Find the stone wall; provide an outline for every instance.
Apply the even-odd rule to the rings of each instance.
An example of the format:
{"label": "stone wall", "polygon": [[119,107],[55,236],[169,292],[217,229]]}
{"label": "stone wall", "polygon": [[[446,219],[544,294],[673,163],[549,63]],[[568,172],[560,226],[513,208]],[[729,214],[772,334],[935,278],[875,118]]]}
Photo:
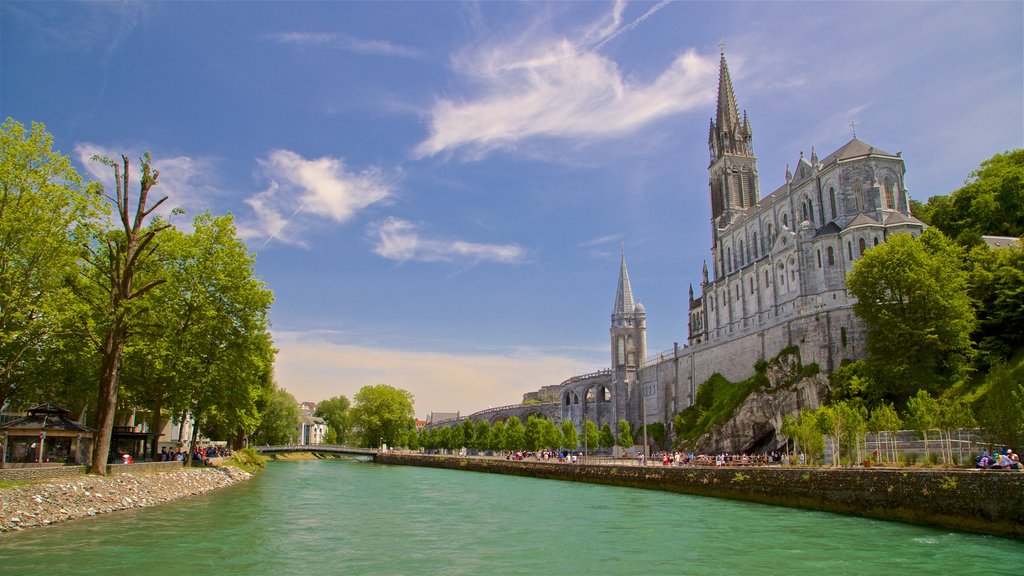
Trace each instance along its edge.
{"label": "stone wall", "polygon": [[[77,476],[86,474],[88,468],[84,466],[37,466],[33,467],[5,468],[0,469],[0,482],[31,482]],[[114,464],[108,465],[108,473],[112,475],[128,473],[142,473],[171,471],[180,469],[183,463],[175,461],[167,462],[149,462],[130,464]]]}
{"label": "stone wall", "polygon": [[1024,539],[1024,500],[1018,496],[1024,492],[1024,473],[1009,471],[899,469],[827,469],[788,467],[640,467],[624,462],[622,466],[571,464],[474,458],[443,457],[403,454],[380,454],[377,458],[378,463],[433,467],[652,489],[825,511]]}

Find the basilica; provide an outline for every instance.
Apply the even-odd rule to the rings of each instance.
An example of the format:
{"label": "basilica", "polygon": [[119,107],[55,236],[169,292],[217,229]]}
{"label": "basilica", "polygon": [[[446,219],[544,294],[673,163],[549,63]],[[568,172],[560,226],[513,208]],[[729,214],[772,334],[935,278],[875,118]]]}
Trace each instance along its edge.
{"label": "basilica", "polygon": [[[761,197],[751,120],[739,111],[724,51],[721,55],[716,116],[711,120],[708,139],[711,247],[710,264],[704,263],[698,295],[690,286],[686,344],[649,357],[646,344],[646,311],[634,298],[623,254],[611,320],[611,368],[569,379],[557,387],[560,416],[580,426],[584,419],[615,426],[620,419],[629,422],[634,430],[645,423],[660,422],[670,426],[674,415],[694,402],[697,388],[715,372],[734,382],[753,376],[755,363],[796,345],[803,364],[816,363],[827,374],[843,360],[863,356],[865,330],[852,311],[852,298],[846,293],[845,278],[855,261],[868,249],[896,233],[920,234],[925,224],[911,216],[902,155],[881,150],[855,137],[840,148],[820,159],[812,146],[809,158],[801,154],[779,188]],[[805,405],[815,407],[819,399],[807,398]]]}

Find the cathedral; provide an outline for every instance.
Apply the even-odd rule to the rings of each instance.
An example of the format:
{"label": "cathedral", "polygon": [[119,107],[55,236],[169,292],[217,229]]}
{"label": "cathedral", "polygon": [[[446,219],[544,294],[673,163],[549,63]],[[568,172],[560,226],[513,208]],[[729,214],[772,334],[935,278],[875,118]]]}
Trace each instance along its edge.
{"label": "cathedral", "polygon": [[[669,428],[675,414],[694,403],[697,387],[715,372],[734,382],[753,376],[755,362],[772,357],[788,346],[798,345],[803,364],[815,363],[828,374],[843,360],[863,356],[864,328],[852,311],[853,300],[846,292],[845,276],[864,251],[896,233],[920,234],[925,225],[911,215],[904,179],[905,165],[900,153],[892,154],[853,137],[848,143],[821,159],[812,146],[809,158],[801,153],[794,170],[786,169],[785,184],[761,198],[751,123],[745,111],[740,114],[723,49],[721,55],[716,116],[711,120],[708,140],[711,241],[710,267],[704,262],[698,296],[690,286],[686,344],[648,358],[646,346],[646,311],[634,298],[623,253],[610,328],[611,368],[570,379],[558,386],[561,417],[581,426],[584,419],[615,428],[619,419],[629,422],[634,431],[645,423],[662,422]],[[807,399],[806,406],[815,407],[818,399]]]}

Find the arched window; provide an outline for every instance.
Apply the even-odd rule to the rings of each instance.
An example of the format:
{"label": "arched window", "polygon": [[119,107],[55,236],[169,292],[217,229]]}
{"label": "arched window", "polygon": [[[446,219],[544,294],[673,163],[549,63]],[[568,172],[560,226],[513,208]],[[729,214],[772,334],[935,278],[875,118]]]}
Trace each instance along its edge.
{"label": "arched window", "polygon": [[784,226],[788,227],[789,225],[788,218],[788,214],[786,213],[785,212],[782,216],[782,221]]}
{"label": "arched window", "polygon": [[829,195],[831,218],[834,219],[837,217],[836,206],[836,202],[835,191],[834,187],[829,187]]}
{"label": "arched window", "polygon": [[766,287],[770,285],[770,278],[768,268],[764,270],[765,281]]}
{"label": "arched window", "polygon": [[731,247],[726,247],[727,272],[731,272],[733,268],[732,256],[731,251]]}
{"label": "arched window", "polygon": [[852,247],[852,243],[848,240],[848,259],[851,260],[853,259]]}
{"label": "arched window", "polygon": [[618,362],[619,365],[624,365],[626,361],[625,342],[624,338],[619,337],[617,342]]}
{"label": "arched window", "polygon": [[873,245],[876,246],[879,244],[879,239],[876,235],[873,240]]}
{"label": "arched window", "polygon": [[740,262],[739,263],[741,266],[745,264],[747,259],[746,256],[744,241],[740,239],[739,248],[739,258]]}
{"label": "arched window", "polygon": [[828,246],[830,247],[827,247],[827,259],[828,265],[832,266],[833,265],[835,264],[834,257],[834,251],[832,246]]}
{"label": "arched window", "polygon": [[890,209],[897,209],[895,198],[895,182],[893,178],[888,175],[883,181],[886,207]]}
{"label": "arched window", "polygon": [[785,280],[785,265],[781,261],[778,265],[779,277],[779,281],[780,287],[784,286]]}
{"label": "arched window", "polygon": [[859,252],[862,257],[866,249],[866,243],[864,239],[860,237],[859,242]]}
{"label": "arched window", "polygon": [[862,212],[865,208],[865,206],[861,181],[858,178],[854,183],[854,192],[856,204],[856,208],[857,212]]}
{"label": "arched window", "polygon": [[822,266],[821,252],[819,248],[817,251],[817,264],[820,269]]}

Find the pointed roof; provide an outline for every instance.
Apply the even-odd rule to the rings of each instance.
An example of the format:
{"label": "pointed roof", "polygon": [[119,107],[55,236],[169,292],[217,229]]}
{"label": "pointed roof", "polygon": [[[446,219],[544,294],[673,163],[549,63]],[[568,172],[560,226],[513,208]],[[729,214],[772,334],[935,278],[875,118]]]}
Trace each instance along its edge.
{"label": "pointed roof", "polygon": [[860,140],[855,137],[842,147],[825,158],[821,163],[825,166],[843,160],[871,155],[896,156]]}
{"label": "pointed roof", "polygon": [[719,129],[723,129],[735,126],[739,120],[739,113],[734,93],[725,53],[723,48],[721,52],[718,94],[718,106],[716,118],[716,123]]}
{"label": "pointed roof", "polygon": [[623,250],[621,260],[620,271],[617,290],[613,312],[613,314],[628,314],[634,312],[634,302]]}

